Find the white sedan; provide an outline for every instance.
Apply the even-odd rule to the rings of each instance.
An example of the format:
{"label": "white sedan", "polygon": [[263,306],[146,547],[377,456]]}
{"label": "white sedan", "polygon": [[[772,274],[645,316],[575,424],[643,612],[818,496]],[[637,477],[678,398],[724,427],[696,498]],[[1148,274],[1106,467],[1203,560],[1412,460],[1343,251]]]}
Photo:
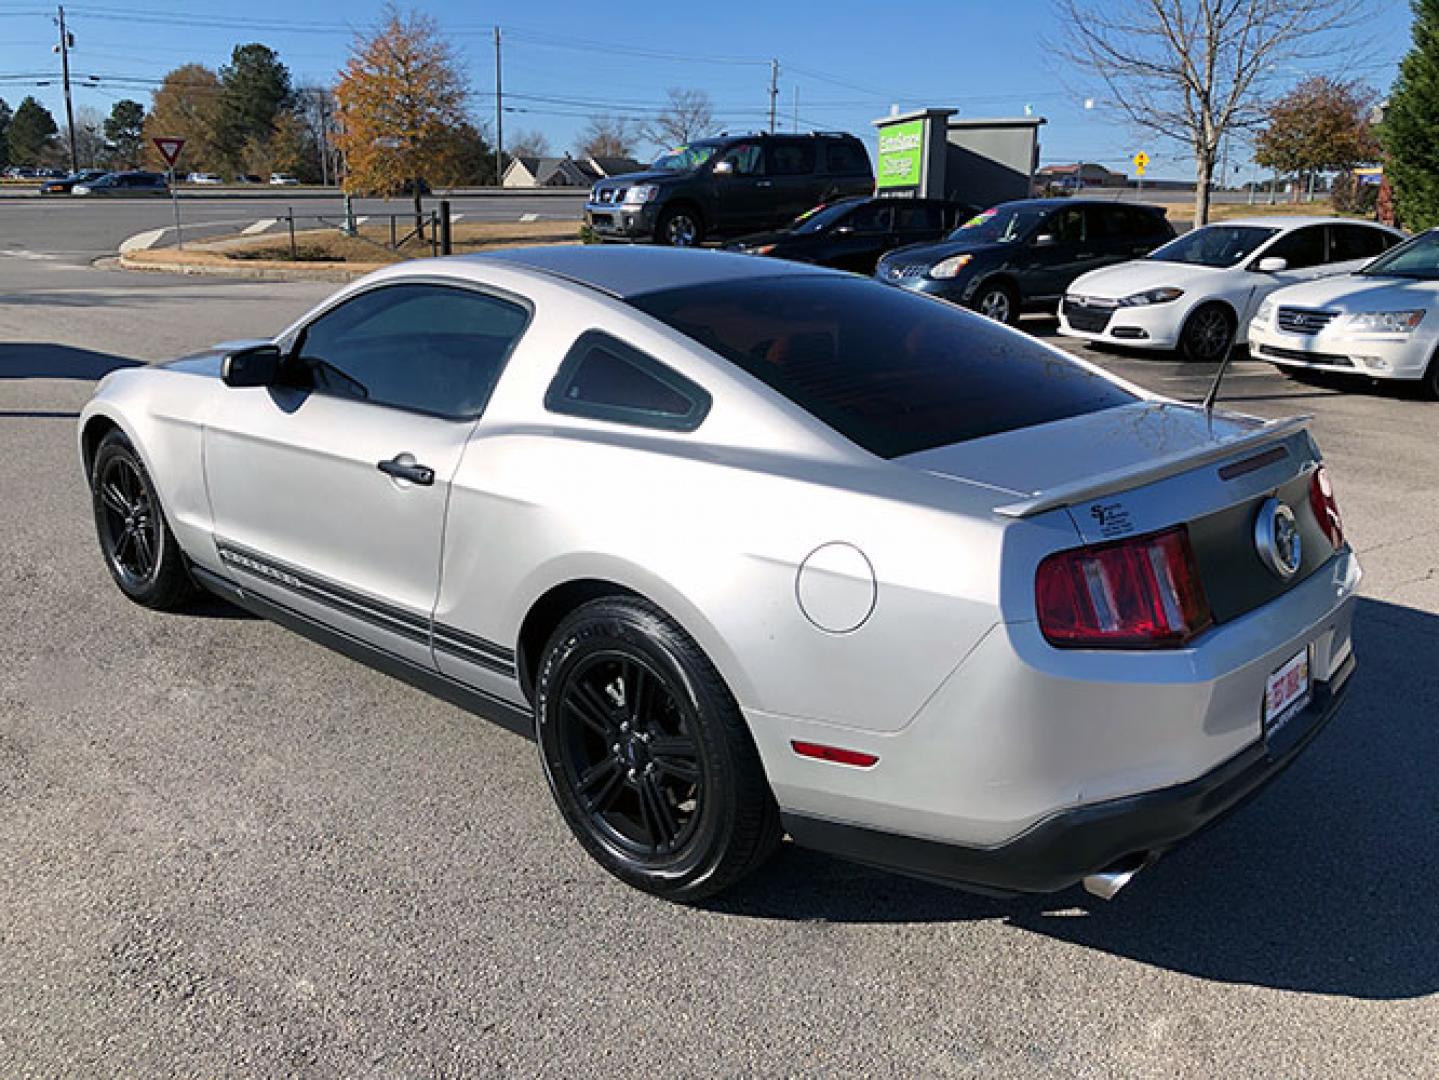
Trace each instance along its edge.
{"label": "white sedan", "polygon": [[1282,289],[1263,302],[1248,329],[1252,355],[1292,371],[1312,370],[1418,382],[1429,397],[1439,398],[1439,234],[1433,229],[1384,254],[1355,273]]}
{"label": "white sedan", "polygon": [[[558,246],[398,264],[350,285],[274,338],[107,375],[83,412],[78,433],[102,556],[120,591],[143,606],[175,609],[204,588],[451,700],[536,734],[541,765],[562,816],[584,849],[620,880],[679,901],[712,895],[760,866],[786,831],[796,843],[932,878],[1009,891],[1053,891],[1077,882],[1108,897],[1155,858],[1263,785],[1300,754],[1339,709],[1355,666],[1351,626],[1360,571],[1304,418],[1268,422],[1159,399],[1007,326],[906,290],[803,264],[694,250]],[[270,675],[239,654],[217,657],[258,688]],[[482,789],[473,813],[512,813],[499,789]]]}
{"label": "white sedan", "polygon": [[1265,298],[1277,289],[1326,276],[1351,272],[1404,239],[1402,232],[1369,222],[1310,217],[1274,216],[1204,226],[1167,243],[1144,258],[1087,273],[1074,282],[1060,307],[1060,333],[1092,341],[1148,349],[1177,349],[1187,361],[1219,361],[1233,343],[1243,345],[1249,321]]}

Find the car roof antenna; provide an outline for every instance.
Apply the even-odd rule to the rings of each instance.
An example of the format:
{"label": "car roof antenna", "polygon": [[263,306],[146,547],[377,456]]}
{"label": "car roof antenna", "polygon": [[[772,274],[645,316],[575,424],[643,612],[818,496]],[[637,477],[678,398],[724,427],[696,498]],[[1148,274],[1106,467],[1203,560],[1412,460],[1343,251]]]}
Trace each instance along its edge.
{"label": "car roof antenna", "polygon": [[1235,348],[1234,334],[1229,343],[1224,356],[1217,369],[1212,383],[1203,400],[1203,406],[1207,419],[1212,422],[1213,410],[1218,398],[1223,378],[1230,364]]}

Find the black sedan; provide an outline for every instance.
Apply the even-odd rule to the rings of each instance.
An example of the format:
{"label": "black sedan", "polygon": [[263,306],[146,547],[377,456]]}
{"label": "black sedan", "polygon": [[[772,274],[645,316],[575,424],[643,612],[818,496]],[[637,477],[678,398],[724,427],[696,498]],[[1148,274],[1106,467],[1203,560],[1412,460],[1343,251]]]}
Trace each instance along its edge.
{"label": "black sedan", "polygon": [[1070,284],[1083,273],[1142,256],[1176,236],[1161,207],[1108,201],[1057,198],[1014,201],[993,207],[970,219],[941,242],[907,247],[885,256],[874,273],[884,283],[940,296],[1003,322],[1014,323],[1023,311],[1054,309]]}
{"label": "black sedan", "polygon": [[39,195],[70,194],[75,185],[87,183],[105,175],[105,171],[92,169],[79,171],[60,178],[47,180],[40,185]]}
{"label": "black sedan", "polygon": [[902,246],[937,240],[974,213],[974,207],[945,200],[855,197],[824,204],[804,213],[783,230],[746,236],[725,246],[727,250],[782,258],[867,274],[873,273],[877,261],[886,252]]}

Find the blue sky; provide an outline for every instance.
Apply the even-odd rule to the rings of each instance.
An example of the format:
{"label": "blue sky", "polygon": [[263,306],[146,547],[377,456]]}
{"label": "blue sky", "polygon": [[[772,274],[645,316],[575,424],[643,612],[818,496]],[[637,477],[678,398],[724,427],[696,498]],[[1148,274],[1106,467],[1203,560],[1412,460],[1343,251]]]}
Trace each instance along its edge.
{"label": "blue sky", "polygon": [[[1050,122],[1042,133],[1043,161],[1093,160],[1128,169],[1128,159],[1141,147],[1151,155],[1150,176],[1192,176],[1184,149],[1135,133],[1101,99],[1087,111],[1082,77],[1060,70],[1040,44],[1053,31],[1050,0],[1014,0],[1003,6],[969,0],[891,4],[836,2],[818,4],[756,0],[654,3],[537,0],[482,3],[426,0],[411,5],[437,19],[468,69],[477,117],[494,125],[492,24],[504,30],[505,131],[541,130],[556,151],[567,149],[596,103],[635,117],[659,107],[669,86],[708,90],[719,118],[729,130],[755,130],[766,124],[770,57],[780,60],[779,115],[788,130],[797,108],[800,128],[850,130],[872,141],[871,120],[890,111],[927,105],[957,107],[968,117],[1020,115],[1027,105]],[[105,112],[122,96],[150,102],[142,80],[156,81],[169,69],[191,60],[217,68],[236,44],[257,40],[276,48],[299,82],[331,83],[355,34],[375,24],[384,5],[376,0],[248,0],[244,3],[98,0],[65,8],[78,47],[72,55],[72,76],[100,75],[99,84],[76,89],[76,102]],[[0,0],[0,95],[13,106],[29,92],[63,117],[58,79],[35,86],[59,69],[53,8],[27,0]],[[1365,80],[1386,91],[1409,41],[1406,0],[1374,0],[1364,27],[1363,62],[1322,73]]]}

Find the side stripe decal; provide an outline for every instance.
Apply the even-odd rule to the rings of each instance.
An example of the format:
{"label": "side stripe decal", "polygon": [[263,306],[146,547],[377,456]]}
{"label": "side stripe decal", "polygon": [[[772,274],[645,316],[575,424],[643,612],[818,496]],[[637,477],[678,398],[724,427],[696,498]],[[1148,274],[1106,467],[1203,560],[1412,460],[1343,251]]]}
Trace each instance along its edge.
{"label": "side stripe decal", "polygon": [[217,546],[221,560],[236,570],[263,579],[313,601],[326,605],[340,612],[421,644],[433,644],[434,648],[465,661],[509,677],[517,676],[514,651],[475,635],[431,621],[425,617],[376,600],[254,551],[226,541],[218,541]]}

